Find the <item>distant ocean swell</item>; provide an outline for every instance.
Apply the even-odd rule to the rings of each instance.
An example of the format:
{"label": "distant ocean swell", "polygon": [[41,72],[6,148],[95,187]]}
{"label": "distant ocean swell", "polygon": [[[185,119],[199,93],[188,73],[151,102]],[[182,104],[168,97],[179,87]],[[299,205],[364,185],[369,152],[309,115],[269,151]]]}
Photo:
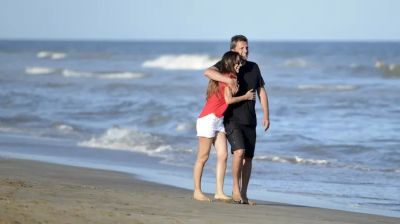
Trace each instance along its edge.
{"label": "distant ocean swell", "polygon": [[138,72],[119,71],[103,72],[93,72],[81,71],[66,69],[60,69],[47,67],[33,66],[31,67],[26,67],[25,69],[25,73],[29,75],[42,75],[53,74],[58,73],[56,74],[61,74],[65,77],[91,78],[108,79],[133,79],[142,78],[146,76],[146,74]]}

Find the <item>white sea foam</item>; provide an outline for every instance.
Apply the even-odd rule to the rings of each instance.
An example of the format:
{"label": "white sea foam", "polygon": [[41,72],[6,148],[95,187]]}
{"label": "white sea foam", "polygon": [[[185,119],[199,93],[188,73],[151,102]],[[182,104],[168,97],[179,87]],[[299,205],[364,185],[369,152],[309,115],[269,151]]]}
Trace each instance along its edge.
{"label": "white sea foam", "polygon": [[25,69],[25,73],[31,75],[37,75],[48,74],[56,72],[57,69],[46,67],[42,67],[34,66],[32,67],[26,67]]}
{"label": "white sea foam", "polygon": [[176,131],[183,132],[183,131],[187,131],[191,129],[195,129],[195,124],[191,122],[186,122],[184,123],[178,123],[176,127]]}
{"label": "white sea foam", "polygon": [[68,77],[74,77],[89,78],[94,77],[92,78],[107,79],[132,79],[141,78],[145,76],[145,74],[137,72],[93,72],[77,71],[68,69],[64,69],[62,72],[63,76]]}
{"label": "white sea foam", "polygon": [[172,149],[171,145],[166,144],[158,137],[148,133],[144,133],[133,129],[127,129],[118,127],[114,127],[107,130],[105,133],[98,137],[93,137],[89,140],[78,143],[78,145],[86,147],[107,149],[127,151],[144,153],[151,156],[156,156],[163,157],[162,153],[167,151],[171,151]]}
{"label": "white sea foam", "polygon": [[93,73],[87,72],[77,71],[66,69],[65,68],[62,72],[63,76],[68,77],[92,77],[93,75]]}
{"label": "white sea foam", "polygon": [[301,90],[309,90],[326,91],[350,91],[358,89],[358,86],[354,85],[337,85],[319,84],[312,84],[310,85],[298,85],[298,87],[297,88]]}
{"label": "white sea foam", "polygon": [[305,59],[300,58],[297,58],[293,59],[289,59],[285,61],[284,61],[282,65],[285,67],[296,68],[303,68],[308,66],[309,65],[309,61],[308,63]]}
{"label": "white sea foam", "polygon": [[327,165],[331,163],[327,160],[309,159],[302,158],[297,156],[292,157],[288,157],[270,156],[255,156],[254,159],[257,160],[272,161],[270,162],[285,163],[301,164],[314,165]]}
{"label": "white sea foam", "polygon": [[386,64],[382,61],[378,60],[375,64],[375,68],[379,69],[380,70],[386,74],[389,75],[400,75],[400,65],[398,64]]}
{"label": "white sea foam", "polygon": [[146,61],[141,65],[144,67],[155,68],[159,68],[167,70],[200,70],[205,69],[215,64],[218,60],[207,55],[187,54],[183,54],[181,55],[163,55],[153,60]]}
{"label": "white sea foam", "polygon": [[61,132],[65,133],[69,133],[75,130],[74,129],[74,128],[68,125],[64,124],[57,124],[56,123],[55,128]]}
{"label": "white sea foam", "polygon": [[145,76],[143,73],[124,72],[123,72],[116,72],[112,73],[104,73],[99,75],[99,78],[104,79],[132,79],[141,78]]}
{"label": "white sea foam", "polygon": [[37,57],[40,58],[47,58],[51,59],[56,60],[62,59],[66,57],[66,53],[60,52],[45,51],[41,51],[37,53]]}

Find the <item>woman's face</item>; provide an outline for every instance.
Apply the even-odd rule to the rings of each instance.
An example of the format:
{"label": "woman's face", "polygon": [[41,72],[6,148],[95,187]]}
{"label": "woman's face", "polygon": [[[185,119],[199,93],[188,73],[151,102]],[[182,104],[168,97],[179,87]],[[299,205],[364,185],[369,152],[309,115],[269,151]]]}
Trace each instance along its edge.
{"label": "woman's face", "polygon": [[242,61],[239,56],[238,56],[236,60],[236,64],[235,62],[234,68],[237,74],[238,72],[239,74],[239,70],[242,65],[242,62],[240,61]]}

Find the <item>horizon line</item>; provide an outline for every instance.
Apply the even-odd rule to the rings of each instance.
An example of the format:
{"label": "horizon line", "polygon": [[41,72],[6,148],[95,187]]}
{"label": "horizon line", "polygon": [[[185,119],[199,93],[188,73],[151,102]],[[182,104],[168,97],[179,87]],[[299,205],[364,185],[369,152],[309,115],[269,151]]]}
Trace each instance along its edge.
{"label": "horizon line", "polygon": [[[1,38],[0,36],[0,41],[27,41],[38,42],[42,41],[51,42],[164,42],[168,43],[181,42],[230,42],[229,38],[225,40],[221,39],[168,39],[170,38],[162,39],[117,39],[83,38]],[[400,39],[250,39],[249,42],[305,42],[303,43],[312,42],[363,42],[367,43],[382,42],[400,42]]]}

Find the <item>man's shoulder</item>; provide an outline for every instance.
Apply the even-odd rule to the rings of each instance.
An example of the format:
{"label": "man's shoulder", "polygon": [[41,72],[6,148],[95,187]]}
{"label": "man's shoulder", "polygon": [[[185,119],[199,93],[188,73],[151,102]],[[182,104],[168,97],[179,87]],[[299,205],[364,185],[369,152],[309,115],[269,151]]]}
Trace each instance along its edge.
{"label": "man's shoulder", "polygon": [[246,61],[246,62],[245,66],[247,71],[250,71],[259,70],[259,67],[257,63],[252,61]]}
{"label": "man's shoulder", "polygon": [[257,66],[258,68],[258,64],[256,62],[250,61],[246,61],[246,65],[253,66]]}
{"label": "man's shoulder", "polygon": [[252,61],[246,61],[246,63],[243,67],[243,72],[248,73],[260,73],[260,70],[258,64]]}

